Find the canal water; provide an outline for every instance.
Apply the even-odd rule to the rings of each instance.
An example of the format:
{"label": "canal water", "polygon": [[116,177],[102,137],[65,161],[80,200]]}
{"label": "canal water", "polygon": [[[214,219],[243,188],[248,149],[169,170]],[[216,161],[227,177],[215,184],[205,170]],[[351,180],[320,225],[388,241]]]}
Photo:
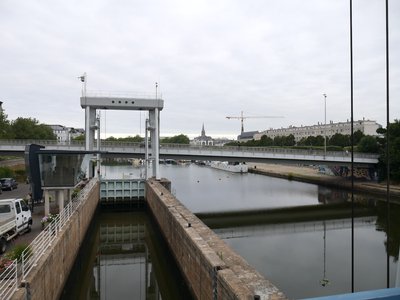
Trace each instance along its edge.
{"label": "canal water", "polygon": [[[320,186],[253,174],[236,174],[193,164],[187,165],[160,165],[161,176],[172,180],[172,193],[194,213],[199,213],[203,216],[234,211],[240,218],[233,222],[224,222],[223,213],[210,225],[220,237],[290,298],[295,299],[351,292],[351,221],[348,217],[349,192],[326,188]],[[354,197],[361,207],[357,212],[355,221],[355,271],[354,282],[356,291],[386,288],[386,252],[390,252],[390,263],[391,287],[395,284],[400,238],[400,208],[392,205],[390,248],[386,247],[386,226],[385,205],[374,196],[367,194],[358,194]],[[140,169],[129,166],[103,167],[102,174],[107,178],[137,178],[141,173]],[[89,268],[93,274],[99,271],[99,267],[94,265]],[[117,278],[109,277],[109,280],[101,281],[111,285]],[[157,278],[158,283],[172,276],[165,275]],[[179,278],[175,284],[179,291],[182,284]],[[127,219],[124,215],[120,214],[116,216],[120,220]],[[247,216],[240,213],[251,210],[251,214]],[[103,243],[99,241],[97,248],[102,248]],[[133,297],[125,299],[142,299]]]}
{"label": "canal water", "polygon": [[100,210],[94,219],[87,234],[65,287],[61,300],[80,299],[122,300],[127,299],[192,299],[191,295],[179,270],[158,228],[149,215],[144,212],[108,212]]}

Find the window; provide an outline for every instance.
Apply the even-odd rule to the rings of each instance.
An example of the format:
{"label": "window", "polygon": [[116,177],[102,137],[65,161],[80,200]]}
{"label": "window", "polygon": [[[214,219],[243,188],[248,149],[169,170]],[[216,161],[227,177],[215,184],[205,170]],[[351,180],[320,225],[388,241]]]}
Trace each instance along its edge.
{"label": "window", "polygon": [[6,204],[2,204],[1,206],[0,204],[0,213],[7,213],[11,212],[11,208],[10,205]]}
{"label": "window", "polygon": [[23,211],[28,211],[29,209],[29,208],[24,201],[21,201],[20,203]]}
{"label": "window", "polygon": [[21,211],[20,204],[17,202],[15,203],[16,207],[17,214],[21,213]]}

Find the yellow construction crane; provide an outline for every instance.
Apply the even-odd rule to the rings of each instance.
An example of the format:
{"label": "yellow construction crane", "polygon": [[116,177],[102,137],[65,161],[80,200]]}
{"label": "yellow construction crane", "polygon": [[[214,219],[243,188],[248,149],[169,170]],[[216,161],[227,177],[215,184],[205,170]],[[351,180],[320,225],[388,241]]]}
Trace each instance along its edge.
{"label": "yellow construction crane", "polygon": [[243,116],[243,111],[241,111],[241,115],[239,116],[226,116],[227,119],[237,119],[241,120],[241,135],[244,131],[244,119],[255,118],[283,118],[283,116]]}

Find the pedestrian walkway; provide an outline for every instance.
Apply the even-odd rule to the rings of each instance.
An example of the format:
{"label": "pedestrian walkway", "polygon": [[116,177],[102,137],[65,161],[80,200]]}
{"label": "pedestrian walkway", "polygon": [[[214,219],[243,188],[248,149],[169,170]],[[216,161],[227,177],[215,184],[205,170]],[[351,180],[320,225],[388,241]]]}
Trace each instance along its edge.
{"label": "pedestrian walkway", "polygon": [[[293,165],[272,164],[258,163],[248,163],[249,170],[256,170],[265,175],[284,178],[317,184],[326,185],[330,185],[345,188],[351,188],[351,179],[323,174],[320,173],[318,168],[313,166]],[[364,192],[368,192],[385,195],[387,187],[385,182],[379,183],[371,181],[361,181],[357,180],[354,184],[355,190]],[[400,185],[390,184],[390,193],[391,197],[400,198]]]}

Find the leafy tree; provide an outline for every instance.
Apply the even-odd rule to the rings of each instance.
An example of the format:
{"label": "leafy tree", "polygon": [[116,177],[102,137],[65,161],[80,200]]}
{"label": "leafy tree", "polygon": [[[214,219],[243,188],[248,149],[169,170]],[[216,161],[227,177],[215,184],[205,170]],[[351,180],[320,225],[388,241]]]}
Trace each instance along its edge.
{"label": "leafy tree", "polygon": [[0,139],[8,139],[13,138],[12,135],[10,123],[8,119],[7,120],[7,115],[2,111],[0,111]]}
{"label": "leafy tree", "polygon": [[39,124],[39,121],[34,118],[24,118],[20,117],[15,120],[11,122],[11,129],[13,134],[13,138],[18,139],[38,139],[55,140],[56,138],[51,128],[44,124]]}
{"label": "leafy tree", "polygon": [[123,141],[138,143],[143,142],[144,140],[144,138],[139,135],[135,135],[134,137],[129,136],[123,139]]}
{"label": "leafy tree", "polygon": [[285,137],[285,146],[294,146],[296,144],[294,135],[293,134],[289,134],[291,135]]}
{"label": "leafy tree", "polygon": [[182,134],[171,137],[166,137],[161,139],[160,142],[161,143],[181,144],[189,144],[190,142],[189,137],[183,134]]}
{"label": "leafy tree", "polygon": [[359,130],[358,130],[354,132],[353,135],[354,141],[354,145],[357,145],[364,136],[365,136],[363,132]]}
{"label": "leafy tree", "polygon": [[85,139],[85,134],[82,134],[78,136],[72,139],[72,140],[77,141],[84,141]]}
{"label": "leafy tree", "polygon": [[350,139],[349,135],[345,135],[338,133],[336,133],[329,139],[328,144],[334,146],[336,146],[345,147],[350,145]]}
{"label": "leafy tree", "polygon": [[324,144],[324,137],[320,135],[316,136],[309,136],[306,138],[302,138],[298,143],[299,146],[323,146]]}
{"label": "leafy tree", "polygon": [[378,153],[379,151],[379,145],[376,138],[372,136],[363,136],[357,145],[357,149],[359,152],[368,153]]}
{"label": "leafy tree", "polygon": [[134,136],[130,136],[126,137],[116,138],[112,136],[109,137],[105,140],[108,141],[114,141],[127,142],[138,143],[144,141],[144,138],[138,135]]}
{"label": "leafy tree", "polygon": [[274,139],[274,145],[277,146],[294,146],[295,144],[295,139],[294,135],[291,134],[287,136],[276,136]]}
{"label": "leafy tree", "polygon": [[397,182],[400,181],[400,120],[395,120],[394,122],[389,124],[388,130],[382,129],[378,129],[377,132],[384,135],[384,137],[377,140],[381,146],[381,153],[379,165],[379,169],[380,179],[386,179],[387,168],[386,163],[387,159],[386,150],[386,146],[387,138],[389,141],[389,155],[390,177],[392,180]]}
{"label": "leafy tree", "polygon": [[273,139],[265,135],[263,135],[259,141],[258,144],[260,146],[273,146]]}

